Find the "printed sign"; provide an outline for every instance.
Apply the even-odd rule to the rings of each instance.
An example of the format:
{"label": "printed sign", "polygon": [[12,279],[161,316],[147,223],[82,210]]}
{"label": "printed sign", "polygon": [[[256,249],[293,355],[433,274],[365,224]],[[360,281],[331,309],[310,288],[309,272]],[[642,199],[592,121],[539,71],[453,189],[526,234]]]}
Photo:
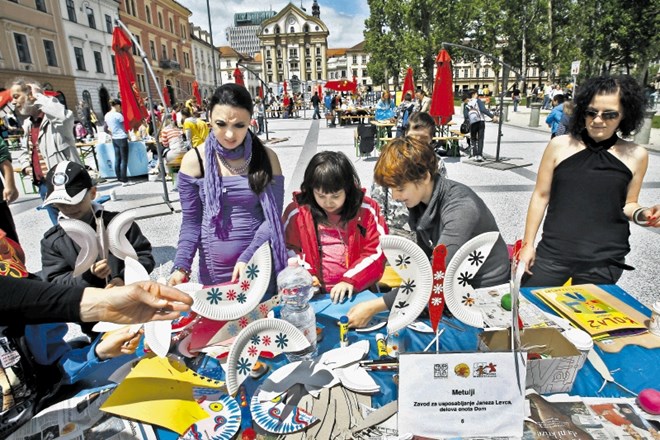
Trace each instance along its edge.
{"label": "printed sign", "polygon": [[[434,438],[466,437],[521,437],[523,432],[524,394],[520,393],[513,354],[509,352],[489,352],[485,353],[401,353],[399,363],[399,400],[398,423],[399,435],[410,434]],[[521,366],[519,372],[521,383],[525,383],[525,366]]]}
{"label": "printed sign", "polygon": [[580,66],[580,62],[578,59],[577,61],[573,61],[571,64],[571,75],[577,75],[579,74]]}

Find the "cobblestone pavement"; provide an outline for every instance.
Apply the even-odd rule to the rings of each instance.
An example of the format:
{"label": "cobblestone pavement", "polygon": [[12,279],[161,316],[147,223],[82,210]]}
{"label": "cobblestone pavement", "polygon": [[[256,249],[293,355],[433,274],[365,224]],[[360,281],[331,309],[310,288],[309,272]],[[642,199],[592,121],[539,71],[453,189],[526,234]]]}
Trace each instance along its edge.
{"label": "cobblestone pavement", "polygon": [[[500,170],[478,165],[464,158],[445,158],[448,177],[471,186],[484,200],[494,214],[506,242],[511,243],[523,235],[526,211],[543,151],[549,139],[549,130],[545,127],[529,128],[529,109],[520,108],[518,113],[510,113],[508,122],[503,124],[500,153],[503,165],[529,165]],[[324,120],[311,120],[312,111],[307,111],[307,118],[280,120],[269,120],[269,146],[278,154],[286,180],[285,204],[289,202],[292,192],[299,187],[305,167],[312,155],[321,150],[333,150],[342,151],[352,158],[365,188],[371,188],[373,167],[378,157],[356,157],[354,143],[354,126],[327,128]],[[149,182],[143,177],[135,186],[123,187],[113,181],[99,184],[99,194],[104,195],[114,191],[118,200],[106,202],[106,209],[120,211],[135,208],[140,218],[138,223],[153,246],[157,267],[153,275],[157,277],[168,274],[175,252],[181,219],[178,193],[172,191],[172,182],[166,182],[175,213],[171,213],[163,201],[162,182]],[[660,298],[658,283],[660,268],[658,253],[660,246],[660,231],[631,225],[631,252],[626,261],[637,270],[625,273],[620,281],[621,287],[648,305]],[[46,212],[35,210],[41,202],[35,194],[23,194],[12,207],[20,239],[26,251],[29,271],[39,272],[41,268],[39,241],[50,225]],[[660,152],[651,151],[649,166],[640,198],[642,204],[660,203]],[[484,152],[487,159],[496,155],[497,124],[487,123]],[[660,147],[660,130],[652,130],[650,148]],[[463,119],[457,108],[456,116],[457,128]]]}

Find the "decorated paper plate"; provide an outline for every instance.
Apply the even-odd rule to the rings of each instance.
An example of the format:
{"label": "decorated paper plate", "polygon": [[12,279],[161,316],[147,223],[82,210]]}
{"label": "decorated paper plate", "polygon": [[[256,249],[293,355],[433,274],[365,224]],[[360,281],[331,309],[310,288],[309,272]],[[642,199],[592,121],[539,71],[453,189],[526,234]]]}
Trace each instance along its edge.
{"label": "decorated paper plate", "polygon": [[381,237],[381,246],[390,265],[402,279],[401,283],[388,319],[387,330],[388,334],[398,331],[414,321],[421,313],[428,303],[432,287],[432,271],[431,266],[426,255],[420,247],[410,240],[399,236],[386,235]]}
{"label": "decorated paper plate", "polygon": [[208,287],[197,291],[193,295],[194,301],[192,310],[200,315],[214,320],[223,321],[235,320],[247,314],[257,307],[266,291],[270,282],[272,267],[270,248],[267,242],[260,246],[248,263],[244,272],[239,279],[238,283],[231,283]]}
{"label": "decorated paper plate", "polygon": [[235,395],[241,383],[247,378],[259,355],[263,350],[275,355],[285,352],[300,352],[309,347],[309,343],[303,333],[297,328],[284,320],[267,318],[258,320],[250,324],[239,333],[230,351],[226,367],[227,371],[226,385],[230,395]]}
{"label": "decorated paper plate", "polygon": [[447,306],[454,316],[464,323],[474,327],[483,327],[483,319],[480,308],[476,307],[475,290],[470,283],[487,258],[499,236],[499,232],[494,231],[482,234],[473,238],[461,246],[447,266],[444,284],[444,293]]}
{"label": "decorated paper plate", "polygon": [[145,337],[145,341],[148,345],[151,351],[161,357],[166,357],[169,351],[172,339],[172,320],[166,320],[164,321],[153,321],[149,322],[144,325]]}
{"label": "decorated paper plate", "polygon": [[59,220],[59,224],[66,233],[78,246],[80,250],[77,256],[73,274],[74,278],[89,270],[96,261],[99,255],[99,249],[96,231],[88,224],[82,221],[73,219],[65,219],[63,218]]}
{"label": "decorated paper plate", "polygon": [[197,440],[201,439],[220,440],[231,440],[240,428],[241,420],[241,412],[238,402],[233,398],[225,394],[219,394],[217,390],[202,388],[193,388],[193,397],[209,415],[209,418],[200,421],[192,425],[190,428],[181,438],[185,440]]}
{"label": "decorated paper plate", "polygon": [[303,430],[311,426],[320,420],[301,408],[285,404],[282,396],[268,401],[260,402],[257,397],[259,393],[259,388],[252,397],[250,408],[254,422],[263,429],[269,432],[279,434],[287,434]]}
{"label": "decorated paper plate", "polygon": [[108,245],[110,253],[123,260],[127,257],[131,257],[137,260],[138,258],[137,253],[127,238],[126,235],[135,220],[135,210],[127,210],[115,216],[110,222],[107,227]]}

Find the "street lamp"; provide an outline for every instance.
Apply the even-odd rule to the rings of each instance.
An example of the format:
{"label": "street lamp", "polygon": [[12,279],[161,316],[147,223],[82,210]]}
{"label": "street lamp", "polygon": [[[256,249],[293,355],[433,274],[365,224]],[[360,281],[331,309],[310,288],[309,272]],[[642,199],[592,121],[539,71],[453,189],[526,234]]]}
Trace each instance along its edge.
{"label": "street lamp", "polygon": [[217,72],[215,56],[216,49],[213,43],[213,35],[210,8],[209,0],[206,0],[207,12],[209,26],[210,42],[213,52],[212,62],[213,66],[213,73],[214,87],[217,88],[218,86],[216,72]]}

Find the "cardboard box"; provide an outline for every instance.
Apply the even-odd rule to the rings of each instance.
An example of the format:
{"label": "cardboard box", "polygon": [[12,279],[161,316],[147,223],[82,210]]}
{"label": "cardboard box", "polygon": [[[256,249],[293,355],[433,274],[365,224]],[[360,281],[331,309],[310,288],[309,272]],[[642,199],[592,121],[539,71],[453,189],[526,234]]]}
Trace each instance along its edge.
{"label": "cardboard box", "polygon": [[[529,328],[521,331],[521,342],[523,350],[548,355],[549,358],[528,360],[527,364],[526,387],[535,389],[539,393],[547,393],[570,392],[579,369],[579,363],[581,352],[557,330],[553,328]],[[509,330],[496,330],[494,331],[484,331],[479,337],[479,350],[484,351],[511,351]]]}

